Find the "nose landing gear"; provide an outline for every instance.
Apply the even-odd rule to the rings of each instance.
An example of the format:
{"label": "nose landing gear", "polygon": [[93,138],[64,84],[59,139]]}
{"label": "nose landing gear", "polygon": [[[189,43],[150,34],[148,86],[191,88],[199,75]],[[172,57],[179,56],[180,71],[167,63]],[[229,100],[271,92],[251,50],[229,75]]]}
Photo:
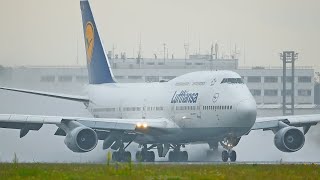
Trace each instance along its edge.
{"label": "nose landing gear", "polygon": [[222,160],[223,162],[227,162],[228,160],[229,158],[231,162],[235,162],[237,157],[237,155],[235,151],[231,149],[234,147],[239,143],[240,139],[241,138],[237,138],[227,137],[229,138],[225,138],[224,141],[220,141],[221,146],[225,149],[227,150],[222,151]]}
{"label": "nose landing gear", "polygon": [[226,150],[222,151],[222,160],[223,162],[227,162],[230,157],[230,161],[232,162],[235,162],[236,160],[236,152],[233,150],[227,150],[229,151]]}

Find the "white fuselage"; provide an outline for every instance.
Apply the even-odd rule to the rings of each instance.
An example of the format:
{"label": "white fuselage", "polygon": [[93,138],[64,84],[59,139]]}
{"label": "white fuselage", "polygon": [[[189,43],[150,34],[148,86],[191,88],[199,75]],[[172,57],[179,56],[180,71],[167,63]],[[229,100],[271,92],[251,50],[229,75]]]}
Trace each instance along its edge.
{"label": "white fuselage", "polygon": [[142,143],[176,142],[183,143],[219,141],[228,136],[240,137],[250,131],[256,119],[256,103],[246,85],[237,81],[233,82],[225,82],[225,79],[238,80],[242,78],[236,73],[229,71],[204,71],[185,74],[168,82],[152,83],[120,83],[96,85],[89,85],[88,92],[91,102],[88,108],[95,117],[104,118],[121,118],[125,119],[136,118],[147,119],[164,118],[168,119],[176,123],[180,128],[176,129],[176,133],[172,133],[155,137],[140,136],[136,138],[135,142]]}

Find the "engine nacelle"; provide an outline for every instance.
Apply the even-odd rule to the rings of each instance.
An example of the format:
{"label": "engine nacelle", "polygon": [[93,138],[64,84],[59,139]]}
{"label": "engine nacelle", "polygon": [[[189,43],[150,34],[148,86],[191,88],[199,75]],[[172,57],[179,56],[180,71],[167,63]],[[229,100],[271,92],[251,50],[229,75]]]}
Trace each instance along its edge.
{"label": "engine nacelle", "polygon": [[280,150],[284,152],[295,152],[301,149],[303,146],[305,142],[305,137],[303,133],[303,132],[298,129],[297,128],[288,126],[281,129],[275,134],[274,141],[275,146]]}
{"label": "engine nacelle", "polygon": [[73,129],[72,131],[68,132],[64,142],[68,148],[74,152],[88,152],[94,149],[96,146],[98,142],[98,138],[96,132],[92,129],[87,127],[81,126]]}

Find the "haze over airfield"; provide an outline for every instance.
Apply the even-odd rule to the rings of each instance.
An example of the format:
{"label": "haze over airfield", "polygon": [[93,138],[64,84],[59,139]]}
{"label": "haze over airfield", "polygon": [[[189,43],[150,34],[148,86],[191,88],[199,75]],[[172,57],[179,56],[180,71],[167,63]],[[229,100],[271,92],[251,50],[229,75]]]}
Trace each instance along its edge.
{"label": "haze over airfield", "polygon": [[[155,52],[161,52],[163,42],[166,42],[171,52],[171,47],[177,57],[183,57],[183,45],[187,40],[190,44],[190,53],[197,51],[199,39],[203,54],[209,48],[212,42],[218,41],[221,46],[221,50],[227,54],[233,44],[237,42],[239,48],[246,43],[246,53],[247,65],[280,65],[278,54],[285,45],[286,49],[293,49],[304,55],[310,48],[295,49],[298,44],[298,48],[305,47],[298,41],[296,44],[287,40],[292,38],[292,33],[302,32],[307,27],[304,25],[302,29],[291,31],[293,24],[288,23],[289,27],[284,28],[280,16],[273,15],[273,19],[268,19],[271,11],[267,9],[252,8],[253,13],[248,7],[255,2],[248,2],[243,4],[234,4],[232,2],[221,4],[216,2],[213,5],[211,1],[197,1],[197,3],[181,1],[180,2],[163,2],[141,1],[139,6],[139,2],[93,1],[94,12],[98,20],[101,35],[105,41],[106,46],[110,50],[113,44],[116,44],[118,53],[119,51],[126,51],[130,56],[130,49],[137,49],[140,34],[142,35],[144,56],[151,56]],[[3,22],[6,25],[1,27],[3,44],[1,48],[4,51],[0,54],[6,57],[1,59],[3,65],[75,65],[76,62],[77,43],[79,45],[79,62],[85,64],[83,47],[82,27],[80,17],[79,2],[74,0],[73,2],[55,1],[55,2],[41,2],[31,1],[18,4],[14,1],[2,13]],[[104,162],[106,152],[101,150],[101,141],[98,148],[83,157],[68,150],[63,143],[63,137],[48,136],[53,134],[57,127],[46,126],[38,132],[30,132],[24,141],[18,138],[19,132],[13,130],[0,130],[0,141],[3,148],[1,148],[0,160],[10,161],[14,152],[17,153],[20,160],[31,162],[50,161],[90,161],[94,155],[94,161],[103,159]],[[7,103],[2,103],[0,110],[6,113],[37,114],[40,112],[45,115],[89,116],[82,104],[75,104],[75,102],[68,102],[68,104],[61,100],[52,101],[52,99],[5,92],[0,94],[0,99]],[[282,154],[272,145],[273,139],[272,131],[259,137],[250,135],[243,138],[246,139],[251,137],[256,141],[256,144],[248,141],[241,142],[238,147],[241,155],[240,160],[278,160],[285,157],[284,160],[307,160],[307,161],[319,161],[319,157],[314,157],[314,152],[318,152],[318,143],[307,144],[303,151],[299,151],[297,154]],[[299,24],[307,24],[309,29],[312,29],[308,23],[310,20],[309,16],[295,17],[304,22]],[[311,46],[309,40],[314,38],[309,38],[307,42],[306,39],[307,34],[312,34],[309,32],[299,36],[300,40],[303,39],[305,45]],[[275,154],[266,153],[266,155],[261,155],[259,147],[263,147],[263,151],[269,150],[273,152],[276,150]],[[275,24],[283,30],[274,30],[273,26],[267,26],[266,24]],[[208,145],[201,146],[203,153],[200,154],[205,155],[205,151]],[[313,132],[320,132],[313,128],[307,136],[311,136]],[[266,5],[254,4],[259,7],[264,7]],[[283,41],[273,37],[283,37]],[[279,22],[274,22],[270,20],[279,19]],[[267,56],[274,55],[274,59]],[[264,144],[257,145],[257,141]],[[297,4],[296,7],[304,7]],[[289,33],[288,36],[284,36],[285,33]],[[275,4],[267,6],[274,7]],[[35,106],[41,104],[42,106]]]}
{"label": "haze over airfield", "polygon": [[[141,33],[143,57],[152,57],[156,52],[159,58],[163,58],[163,43],[166,43],[169,50],[169,58],[173,52],[176,58],[184,58],[184,43],[189,42],[191,54],[199,51],[199,40],[201,53],[209,53],[211,44],[218,41],[221,54],[229,54],[236,44],[240,53],[240,66],[247,66],[261,65],[266,66],[280,66],[279,53],[284,50],[296,50],[299,54],[298,65],[307,66],[318,65],[319,59],[317,55],[320,41],[320,1],[316,0],[303,1],[299,0],[271,0],[267,1],[257,0],[228,1],[206,0],[163,0],[159,1],[151,0],[106,0],[102,1],[90,0],[101,36],[108,51],[115,45],[115,53],[126,52],[129,57],[137,54],[140,36]],[[36,65],[77,65],[77,44],[78,46],[78,61],[80,65],[86,64],[83,38],[79,0],[58,0],[52,1],[32,0],[24,1],[13,0],[1,2],[0,11],[0,20],[2,24],[0,31],[0,38],[2,42],[0,46],[0,64],[7,66]]]}

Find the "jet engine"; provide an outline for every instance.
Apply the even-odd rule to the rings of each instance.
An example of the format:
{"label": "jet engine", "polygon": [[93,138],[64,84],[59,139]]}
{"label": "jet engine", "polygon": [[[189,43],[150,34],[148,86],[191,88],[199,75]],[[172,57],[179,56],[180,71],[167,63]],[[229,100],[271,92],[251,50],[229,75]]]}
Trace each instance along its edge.
{"label": "jet engine", "polygon": [[297,128],[289,126],[281,129],[275,134],[274,141],[275,146],[280,150],[284,152],[295,152],[299,150],[303,147],[305,141],[305,137],[302,131],[301,131]]}
{"label": "jet engine", "polygon": [[88,152],[94,149],[96,146],[98,142],[98,138],[96,132],[92,129],[87,127],[81,126],[73,129],[69,132],[68,132],[64,142],[68,148],[74,152]]}

